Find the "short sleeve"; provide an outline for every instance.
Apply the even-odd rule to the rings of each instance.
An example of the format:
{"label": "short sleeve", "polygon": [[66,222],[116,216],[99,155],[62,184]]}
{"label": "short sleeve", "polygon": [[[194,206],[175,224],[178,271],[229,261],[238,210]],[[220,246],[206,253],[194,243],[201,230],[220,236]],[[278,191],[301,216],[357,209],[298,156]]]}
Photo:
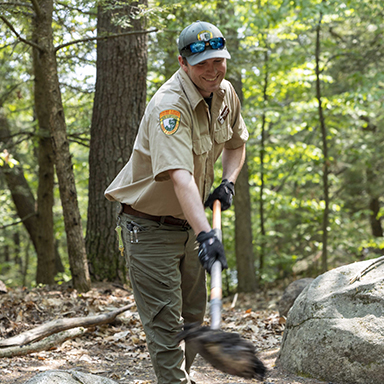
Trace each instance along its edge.
{"label": "short sleeve", "polygon": [[155,108],[151,115],[149,130],[149,142],[154,179],[157,181],[164,181],[169,179],[168,171],[174,169],[184,169],[193,174],[193,168],[192,137],[190,126],[191,122],[187,112],[180,106],[173,106],[168,108]]}

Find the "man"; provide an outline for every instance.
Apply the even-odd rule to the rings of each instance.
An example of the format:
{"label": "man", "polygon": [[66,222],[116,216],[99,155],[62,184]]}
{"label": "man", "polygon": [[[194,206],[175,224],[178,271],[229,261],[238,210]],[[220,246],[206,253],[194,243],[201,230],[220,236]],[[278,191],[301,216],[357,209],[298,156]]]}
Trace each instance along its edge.
{"label": "man", "polygon": [[[215,235],[205,215],[203,202],[212,208],[213,200],[220,199],[223,210],[230,207],[234,193],[234,185],[243,164],[248,133],[240,112],[240,102],[231,84],[224,79],[226,72],[226,60],[231,57],[225,46],[225,40],[219,29],[210,23],[198,21],[183,29],[178,40],[180,69],[157,92],[148,105],[141,123],[130,160],[105,192],[107,199],[121,203],[121,220],[132,286],[139,313],[143,324],[152,361],[159,384],[190,383],[189,371],[196,353],[187,345],[178,346],[175,338],[184,323],[203,322],[206,305],[206,288],[205,269],[209,274],[213,261],[220,260],[224,268],[228,268],[222,244]],[[222,153],[223,182],[209,195],[214,179],[214,164]]]}

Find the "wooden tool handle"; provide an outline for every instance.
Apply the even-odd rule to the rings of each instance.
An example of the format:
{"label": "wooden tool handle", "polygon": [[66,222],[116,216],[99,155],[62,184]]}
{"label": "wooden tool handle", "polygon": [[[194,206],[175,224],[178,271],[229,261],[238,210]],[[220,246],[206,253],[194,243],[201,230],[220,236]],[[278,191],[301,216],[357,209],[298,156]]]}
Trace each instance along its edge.
{"label": "wooden tool handle", "polygon": [[213,229],[217,229],[221,230],[221,203],[219,200],[215,200],[213,204],[213,221],[212,223]]}
{"label": "wooden tool handle", "polygon": [[[213,265],[211,269],[211,290],[210,294],[211,302],[210,300],[211,323],[211,329],[219,329],[221,320],[221,310],[222,288],[222,284],[221,275],[222,267],[221,263],[218,259]],[[216,233],[216,236],[222,241],[221,224],[221,203],[219,200],[215,200],[213,204],[213,215],[212,226]]]}

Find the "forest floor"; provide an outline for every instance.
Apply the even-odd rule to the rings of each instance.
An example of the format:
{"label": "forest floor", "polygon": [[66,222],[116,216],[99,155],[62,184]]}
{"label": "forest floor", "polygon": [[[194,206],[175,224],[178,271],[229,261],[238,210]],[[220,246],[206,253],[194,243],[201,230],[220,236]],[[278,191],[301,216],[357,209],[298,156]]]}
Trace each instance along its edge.
{"label": "forest floor", "polygon": [[[32,353],[25,356],[0,359],[0,383],[5,384],[21,384],[41,372],[58,369],[63,370],[75,370],[111,378],[118,383],[151,384],[156,382],[145,341],[145,336],[137,313],[134,307],[115,318],[113,323],[94,327],[83,336],[66,341],[52,350]],[[119,308],[133,302],[133,296],[129,290],[110,284],[100,284],[85,294],[78,294],[75,290],[62,286],[52,288],[20,289],[11,290],[0,296],[0,340],[8,338],[46,322],[60,318],[72,318],[99,314]],[[227,332],[236,332],[253,343],[258,351],[258,356],[264,363],[268,370],[264,384],[320,384],[325,383],[314,379],[301,378],[284,371],[275,364],[284,329],[284,325],[278,314],[277,303],[283,291],[275,288],[256,294],[239,295],[236,301],[232,297],[223,301],[223,316],[222,329]],[[213,368],[198,355],[192,368],[192,377],[198,384],[237,383],[259,383],[256,379],[249,380],[227,375]]]}

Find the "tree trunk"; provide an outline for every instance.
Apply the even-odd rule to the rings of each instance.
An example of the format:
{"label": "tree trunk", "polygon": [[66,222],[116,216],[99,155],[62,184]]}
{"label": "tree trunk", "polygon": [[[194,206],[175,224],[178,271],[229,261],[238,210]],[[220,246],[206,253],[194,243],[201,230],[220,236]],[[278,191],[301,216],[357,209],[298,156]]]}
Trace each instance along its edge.
{"label": "tree trunk", "polygon": [[[113,204],[104,198],[104,191],[129,159],[140,122],[145,109],[146,101],[147,49],[147,36],[143,34],[139,34],[111,39],[99,40],[97,48],[97,78],[91,130],[89,161],[90,174],[89,181],[89,198],[86,243],[88,257],[92,278],[99,281],[106,279],[110,281],[125,279],[125,261],[120,257],[115,230],[117,204]],[[98,36],[110,33],[117,33],[129,31],[142,31],[144,27],[143,19],[135,20],[131,18],[132,27],[123,31],[112,23],[112,13],[99,6],[98,15]],[[132,14],[134,8],[126,1],[127,6],[122,6],[119,10],[119,16]],[[134,4],[147,4],[146,0]]]}
{"label": "tree trunk", "polygon": [[17,266],[18,265],[20,273],[22,273],[23,268],[21,255],[20,238],[20,234],[18,230],[16,228],[16,231],[14,231],[12,236],[13,238],[14,258],[14,262]]}
{"label": "tree trunk", "polygon": [[375,237],[383,237],[383,230],[380,219],[377,218],[380,210],[380,202],[379,198],[377,198],[371,197],[369,207],[371,212],[370,217],[370,223],[372,234]]}
{"label": "tree trunk", "polygon": [[[78,203],[72,163],[66,131],[66,127],[57,70],[56,53],[53,45],[52,22],[53,0],[41,0],[33,3],[35,12],[34,27],[34,42],[41,47],[34,55],[36,89],[44,89],[43,93],[37,95],[36,105],[44,106],[51,136],[54,158],[59,185],[60,196],[63,210],[64,221],[67,238],[67,246],[71,272],[74,287],[81,292],[88,291],[91,287],[86,256],[81,220]],[[40,124],[46,121],[44,115],[44,121],[40,121],[42,111],[37,109],[37,115]],[[54,249],[51,254],[54,255]]]}
{"label": "tree trunk", "polygon": [[37,230],[38,224],[35,208],[35,200],[31,192],[28,184],[24,176],[23,171],[20,167],[16,165],[11,168],[7,165],[3,165],[1,168],[5,178],[8,187],[11,193],[12,199],[15,205],[17,213],[29,234],[37,253],[39,248],[38,241],[38,234]]}
{"label": "tree trunk", "polygon": [[261,279],[261,274],[264,268],[266,242],[265,219],[264,195],[265,179],[264,159],[265,153],[265,147],[267,126],[266,115],[266,106],[268,101],[268,97],[269,73],[269,47],[267,41],[266,43],[264,57],[264,69],[263,100],[263,109],[261,125],[261,132],[260,155],[260,179],[261,181],[259,197],[259,205],[260,227],[261,238],[260,241],[259,267],[260,271],[260,277]]}
{"label": "tree trunk", "polygon": [[[53,195],[54,183],[54,174],[53,151],[49,128],[50,124],[50,105],[46,102],[47,94],[45,77],[46,77],[45,69],[40,66],[40,52],[35,48],[33,48],[33,72],[35,77],[34,86],[34,97],[35,109],[38,121],[38,127],[37,131],[38,139],[38,162],[39,166],[38,177],[37,206],[37,214],[38,226],[37,226],[39,250],[37,253],[37,260],[36,283],[42,283],[53,284],[56,272],[55,265],[54,237],[53,224],[53,210],[54,199]],[[33,40],[38,42],[40,38],[39,34],[41,31],[36,27],[33,34]]]}
{"label": "tree trunk", "polygon": [[[251,209],[251,202],[249,188],[249,177],[247,160],[247,156],[245,162],[236,182],[236,194],[234,198],[235,214],[235,248],[238,284],[237,289],[238,292],[255,292],[258,286],[255,265],[255,259],[253,249]],[[241,103],[243,103],[242,81],[240,73],[231,73],[228,77],[235,89],[239,97]],[[235,52],[238,48],[238,40],[234,42],[229,42],[229,52]],[[236,34],[228,33],[229,35],[236,36]]]}
{"label": "tree trunk", "polygon": [[[24,176],[23,169],[17,164],[11,168],[7,163],[0,167],[4,175],[7,186],[10,191],[18,215],[22,221],[32,241],[37,254],[39,248],[38,243],[38,225],[35,207],[35,199],[29,186],[27,181]],[[11,135],[7,120],[0,105],[0,142],[4,143],[10,153],[17,159],[17,154],[12,152],[9,148],[13,146],[12,140],[10,139]]]}
{"label": "tree trunk", "polygon": [[[39,138],[38,153],[38,161],[39,167],[38,180],[37,203],[39,246],[39,250],[37,264],[36,279],[36,283],[54,284],[54,278],[57,272],[55,263],[54,232],[53,212],[54,198],[54,172],[53,153],[51,140],[49,136],[49,131],[45,128],[49,127],[44,124],[45,126],[42,130],[40,125],[39,132],[44,136]],[[37,80],[35,82],[35,91],[38,86]]]}
{"label": "tree trunk", "polygon": [[22,273],[22,286],[25,287],[26,287],[27,283],[27,275],[29,267],[30,251],[30,241],[28,241],[26,246],[25,248],[25,252],[24,265]]}
{"label": "tree trunk", "polygon": [[249,188],[249,178],[247,158],[236,182],[235,211],[235,241],[237,268],[238,285],[237,290],[239,292],[255,292],[257,288],[257,278],[255,270],[255,263],[253,249],[251,210],[251,206]]}
{"label": "tree trunk", "polygon": [[[62,265],[60,258],[57,252],[52,252],[50,244],[54,242],[53,219],[52,211],[53,199],[53,165],[51,155],[48,154],[52,152],[51,140],[39,140],[39,154],[38,158],[39,166],[39,182],[37,204],[29,185],[25,178],[23,169],[19,164],[11,168],[6,164],[1,168],[5,176],[5,179],[15,205],[16,211],[28,233],[35,249],[38,261],[37,265],[36,278],[36,283],[50,284],[54,283],[54,277],[59,270],[57,265]],[[9,139],[11,135],[6,118],[0,111],[0,142],[3,142],[12,154],[14,158],[18,158],[17,151],[9,149],[13,147],[13,140]],[[52,256],[56,262],[52,270]],[[42,155],[47,153],[47,157]]]}
{"label": "tree trunk", "polygon": [[325,272],[328,270],[328,256],[327,251],[328,235],[329,213],[329,193],[328,170],[328,158],[327,131],[323,112],[321,88],[320,69],[321,32],[322,13],[320,13],[319,21],[316,30],[316,51],[315,55],[316,63],[316,97],[318,101],[318,109],[322,140],[323,162],[323,189],[325,206],[323,212],[322,235],[322,271]]}

